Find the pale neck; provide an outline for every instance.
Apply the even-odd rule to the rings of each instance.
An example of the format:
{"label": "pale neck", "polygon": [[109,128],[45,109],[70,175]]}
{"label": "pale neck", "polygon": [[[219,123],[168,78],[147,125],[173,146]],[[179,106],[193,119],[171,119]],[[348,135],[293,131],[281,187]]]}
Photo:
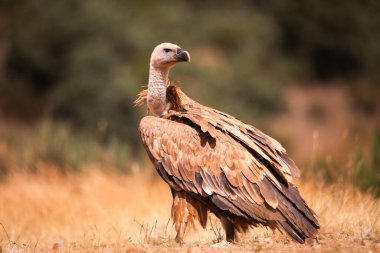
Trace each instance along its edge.
{"label": "pale neck", "polygon": [[160,116],[163,115],[166,109],[166,90],[168,83],[169,68],[156,68],[152,66],[150,67],[149,78],[148,90],[147,99],[147,103],[148,107],[151,112]]}

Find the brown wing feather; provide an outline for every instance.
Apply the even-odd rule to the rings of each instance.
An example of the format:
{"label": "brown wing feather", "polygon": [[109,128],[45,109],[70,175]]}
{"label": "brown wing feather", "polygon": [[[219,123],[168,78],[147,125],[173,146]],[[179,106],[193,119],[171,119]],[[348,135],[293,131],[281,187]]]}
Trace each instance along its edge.
{"label": "brown wing feather", "polygon": [[[314,237],[319,226],[311,211],[300,196],[297,189],[289,182],[284,183],[283,180],[278,180],[267,167],[266,161],[257,157],[259,153],[251,152],[250,148],[245,143],[231,135],[229,131],[222,131],[220,127],[205,131],[201,130],[201,125],[188,113],[170,112],[170,119],[182,122],[177,122],[166,119],[147,116],[141,120],[140,125],[141,136],[145,147],[156,168],[165,181],[174,189],[178,189],[187,192],[205,204],[219,216],[229,216],[230,219],[238,221],[244,220],[251,225],[258,222],[268,225],[275,221],[291,235],[285,224],[292,224],[296,234],[301,238]],[[203,124],[211,129],[213,124],[207,123]],[[282,163],[270,161],[270,165]],[[293,197],[295,191],[298,198]],[[203,117],[198,117],[199,121]]]}
{"label": "brown wing feather", "polygon": [[[272,181],[279,187],[278,180],[281,180],[286,183],[291,182],[300,175],[299,170],[293,161],[286,155],[286,151],[279,142],[250,125],[247,124],[227,114],[214,109],[199,104],[188,97],[177,87],[172,85],[168,93],[178,94],[183,111],[173,110],[166,116],[168,118],[175,117],[187,119],[199,126],[204,133],[208,132],[214,139],[218,134],[218,129],[228,134],[235,139],[243,144],[256,156],[257,160],[261,160],[264,164],[263,169],[268,168],[272,170],[267,176],[273,176]],[[175,97],[174,95],[170,95],[170,97]]]}

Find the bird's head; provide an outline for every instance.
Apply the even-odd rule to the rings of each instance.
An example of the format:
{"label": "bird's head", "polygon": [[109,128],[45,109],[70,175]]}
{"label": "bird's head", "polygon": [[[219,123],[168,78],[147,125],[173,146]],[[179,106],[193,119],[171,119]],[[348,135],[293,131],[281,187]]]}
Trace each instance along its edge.
{"label": "bird's head", "polygon": [[151,58],[151,65],[156,68],[170,68],[179,62],[190,62],[190,55],[187,51],[183,50],[178,46],[174,44],[170,43],[162,43],[155,47],[155,48],[152,53]]}

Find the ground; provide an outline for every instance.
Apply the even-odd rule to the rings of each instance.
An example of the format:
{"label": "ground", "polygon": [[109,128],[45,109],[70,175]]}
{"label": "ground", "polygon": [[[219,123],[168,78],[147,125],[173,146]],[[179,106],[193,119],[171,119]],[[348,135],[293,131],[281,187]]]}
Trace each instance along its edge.
{"label": "ground", "polygon": [[336,252],[380,252],[380,202],[370,194],[364,193],[343,184],[327,185],[320,181],[304,180],[300,182],[301,192],[318,216],[322,227],[317,242],[312,245],[299,245],[290,240],[286,235],[263,228],[251,229],[246,235],[240,235],[240,241],[236,244],[228,244],[221,240],[224,236],[219,222],[211,215],[207,229],[200,228],[188,234],[184,245],[179,245],[174,242],[175,231],[170,220],[171,194],[166,184],[152,173],[128,175],[101,170],[90,166],[79,173],[70,173],[62,174],[43,163],[35,174],[18,172],[13,172],[0,185],[0,252],[162,252]]}

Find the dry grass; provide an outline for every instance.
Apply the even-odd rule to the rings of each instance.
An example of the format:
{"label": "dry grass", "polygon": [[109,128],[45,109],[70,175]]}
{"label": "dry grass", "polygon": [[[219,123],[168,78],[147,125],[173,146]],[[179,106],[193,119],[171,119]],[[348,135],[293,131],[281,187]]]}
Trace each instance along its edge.
{"label": "dry grass", "polygon": [[126,175],[113,172],[103,172],[95,168],[86,168],[82,173],[62,175],[48,166],[40,165],[43,171],[35,174],[25,173],[13,173],[0,186],[0,252],[151,252],[243,252],[247,251],[274,252],[305,252],[359,252],[380,251],[380,202],[369,194],[361,193],[349,186],[341,185],[327,185],[320,182],[301,182],[302,193],[318,215],[322,226],[318,243],[313,246],[295,244],[278,232],[273,232],[264,228],[252,229],[246,235],[242,235],[239,243],[232,245],[214,244],[222,234],[219,223],[213,219],[206,230],[199,229],[196,233],[190,233],[185,244],[179,247],[173,240],[175,233],[169,218],[170,214],[171,196],[169,189],[160,179],[146,175]]}

